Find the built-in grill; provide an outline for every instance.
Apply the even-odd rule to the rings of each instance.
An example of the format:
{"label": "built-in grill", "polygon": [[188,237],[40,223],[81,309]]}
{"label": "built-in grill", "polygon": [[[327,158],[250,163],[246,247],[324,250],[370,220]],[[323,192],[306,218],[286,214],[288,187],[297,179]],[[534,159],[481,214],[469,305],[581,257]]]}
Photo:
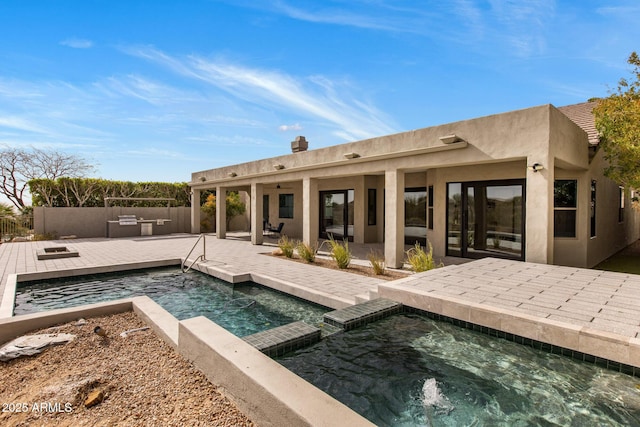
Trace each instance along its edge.
{"label": "built-in grill", "polygon": [[119,225],[137,225],[137,219],[135,215],[119,215],[118,217],[118,221]]}

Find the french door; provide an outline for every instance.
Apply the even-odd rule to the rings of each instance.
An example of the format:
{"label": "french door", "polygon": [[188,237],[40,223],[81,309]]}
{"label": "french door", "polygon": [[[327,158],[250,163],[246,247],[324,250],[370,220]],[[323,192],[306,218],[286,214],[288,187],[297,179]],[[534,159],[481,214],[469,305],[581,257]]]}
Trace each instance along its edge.
{"label": "french door", "polygon": [[345,240],[343,239],[353,240],[354,210],[354,190],[335,190],[331,191],[324,191],[320,192],[320,236],[323,238],[333,238],[337,240]]}
{"label": "french door", "polygon": [[470,258],[497,257],[524,260],[525,220],[525,180],[507,180],[505,181],[491,181],[447,183],[447,255]]}

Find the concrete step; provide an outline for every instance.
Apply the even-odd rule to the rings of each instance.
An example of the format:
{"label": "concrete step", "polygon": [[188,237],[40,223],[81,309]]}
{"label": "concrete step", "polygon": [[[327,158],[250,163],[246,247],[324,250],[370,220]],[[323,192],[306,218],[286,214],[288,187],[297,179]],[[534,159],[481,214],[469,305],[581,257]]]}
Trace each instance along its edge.
{"label": "concrete step", "polygon": [[371,300],[342,309],[329,312],[324,315],[324,323],[335,326],[340,327],[345,331],[350,330],[387,317],[394,314],[402,312],[402,304],[391,300],[378,298],[380,299]]}
{"label": "concrete step", "polygon": [[273,357],[281,356],[294,350],[308,346],[320,341],[321,337],[321,331],[318,327],[311,326],[301,321],[296,322],[244,337],[243,340],[259,350],[268,356]]}

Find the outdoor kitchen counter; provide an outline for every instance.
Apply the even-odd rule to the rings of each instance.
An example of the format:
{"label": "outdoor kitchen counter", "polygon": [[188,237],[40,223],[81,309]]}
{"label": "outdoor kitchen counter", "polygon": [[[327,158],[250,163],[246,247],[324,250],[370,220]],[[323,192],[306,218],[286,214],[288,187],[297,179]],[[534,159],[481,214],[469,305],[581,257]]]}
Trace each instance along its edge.
{"label": "outdoor kitchen counter", "polygon": [[116,220],[107,221],[107,237],[111,238],[126,237],[131,237],[149,235],[156,235],[171,234],[171,219],[139,219],[134,223],[130,223],[124,224],[120,221]]}

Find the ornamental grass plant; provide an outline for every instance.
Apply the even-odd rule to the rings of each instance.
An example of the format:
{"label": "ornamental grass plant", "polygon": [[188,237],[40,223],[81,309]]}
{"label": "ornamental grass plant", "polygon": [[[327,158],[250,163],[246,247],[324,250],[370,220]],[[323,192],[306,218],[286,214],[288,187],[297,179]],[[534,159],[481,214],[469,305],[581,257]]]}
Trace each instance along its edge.
{"label": "ornamental grass plant", "polygon": [[407,251],[407,260],[414,272],[422,272],[443,266],[445,265],[441,262],[437,265],[433,257],[433,248],[430,242],[428,242],[429,250],[425,251],[417,241],[415,246]]}
{"label": "ornamental grass plant", "polygon": [[288,236],[284,235],[282,236],[281,236],[277,243],[284,256],[288,258],[292,258],[293,256],[295,246],[295,242],[287,237]]}
{"label": "ornamental grass plant", "polygon": [[368,255],[368,259],[372,267],[373,271],[375,275],[384,275],[386,270],[384,256],[380,252],[371,250],[371,251]]}
{"label": "ornamental grass plant", "polygon": [[330,247],[330,252],[331,258],[335,261],[338,268],[341,269],[347,269],[351,261],[352,255],[349,249],[347,240],[340,242],[336,241],[333,237],[328,240]]}
{"label": "ornamental grass plant", "polygon": [[314,263],[318,249],[318,245],[317,242],[313,245],[308,244],[301,241],[296,244],[296,249],[299,256],[308,263]]}

